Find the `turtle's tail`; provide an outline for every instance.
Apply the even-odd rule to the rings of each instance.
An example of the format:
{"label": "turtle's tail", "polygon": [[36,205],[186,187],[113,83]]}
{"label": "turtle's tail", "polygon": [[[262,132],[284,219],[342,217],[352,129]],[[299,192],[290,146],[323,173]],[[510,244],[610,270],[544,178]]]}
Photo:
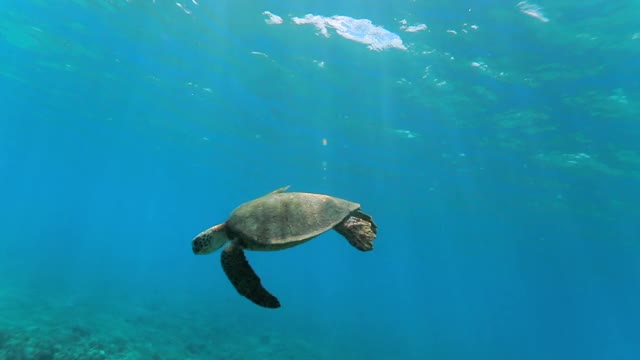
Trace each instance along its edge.
{"label": "turtle's tail", "polygon": [[364,251],[369,251],[373,249],[373,242],[376,237],[377,231],[377,226],[371,216],[359,210],[356,210],[350,214],[347,218],[337,225],[336,225],[334,229],[348,240],[350,244],[359,250]]}

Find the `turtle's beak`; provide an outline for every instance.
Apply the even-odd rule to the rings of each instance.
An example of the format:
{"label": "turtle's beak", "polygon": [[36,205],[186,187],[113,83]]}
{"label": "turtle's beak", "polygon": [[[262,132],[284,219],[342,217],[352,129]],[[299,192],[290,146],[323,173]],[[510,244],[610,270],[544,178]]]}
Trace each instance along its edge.
{"label": "turtle's beak", "polygon": [[195,237],[192,241],[192,250],[194,254],[198,255],[202,255],[211,253],[215,251],[224,245],[228,240],[225,233],[224,228],[224,224],[219,224],[208,229],[202,232]]}

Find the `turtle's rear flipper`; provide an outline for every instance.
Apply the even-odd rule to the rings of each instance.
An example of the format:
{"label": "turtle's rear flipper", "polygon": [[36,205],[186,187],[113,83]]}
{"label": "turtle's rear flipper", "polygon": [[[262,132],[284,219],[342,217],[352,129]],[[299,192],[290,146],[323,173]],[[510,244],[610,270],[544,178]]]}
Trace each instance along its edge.
{"label": "turtle's rear flipper", "polygon": [[242,248],[233,242],[225,247],[222,252],[221,259],[222,267],[228,278],[239,293],[261,307],[271,308],[279,308],[280,304],[279,300],[265,289],[262,285],[260,279],[247,261]]}
{"label": "turtle's rear flipper", "polygon": [[358,210],[357,210],[352,213],[343,221],[334,227],[335,230],[346,238],[351,245],[362,251],[368,251],[373,249],[373,240],[375,239],[377,232],[377,226],[369,215]]}

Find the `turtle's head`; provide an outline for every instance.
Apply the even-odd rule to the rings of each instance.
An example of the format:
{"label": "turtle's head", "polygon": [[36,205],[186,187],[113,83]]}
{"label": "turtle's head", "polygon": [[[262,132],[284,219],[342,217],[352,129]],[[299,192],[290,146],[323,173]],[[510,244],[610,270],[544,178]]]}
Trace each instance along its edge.
{"label": "turtle's head", "polygon": [[229,240],[226,234],[225,227],[225,223],[214,226],[202,232],[195,237],[192,241],[192,249],[194,254],[198,255],[202,255],[211,253],[215,251],[221,247]]}

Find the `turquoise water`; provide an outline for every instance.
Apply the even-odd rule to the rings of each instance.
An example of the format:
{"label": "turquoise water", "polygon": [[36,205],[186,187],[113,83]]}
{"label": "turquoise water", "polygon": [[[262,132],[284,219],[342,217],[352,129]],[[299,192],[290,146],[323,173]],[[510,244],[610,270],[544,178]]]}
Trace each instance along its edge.
{"label": "turquoise water", "polygon": [[[319,2],[154,0],[35,2],[4,3],[0,17],[0,359],[636,359],[640,357],[640,290],[640,46],[639,5],[632,1],[435,1]],[[278,309],[260,308],[235,292],[220,266],[220,252],[198,257],[191,252],[191,239],[203,230],[224,220],[236,206],[287,184],[294,191],[323,193],[358,202],[380,227],[373,252],[358,252],[333,230],[301,246],[278,252],[246,252],[251,265],[283,305]]]}

